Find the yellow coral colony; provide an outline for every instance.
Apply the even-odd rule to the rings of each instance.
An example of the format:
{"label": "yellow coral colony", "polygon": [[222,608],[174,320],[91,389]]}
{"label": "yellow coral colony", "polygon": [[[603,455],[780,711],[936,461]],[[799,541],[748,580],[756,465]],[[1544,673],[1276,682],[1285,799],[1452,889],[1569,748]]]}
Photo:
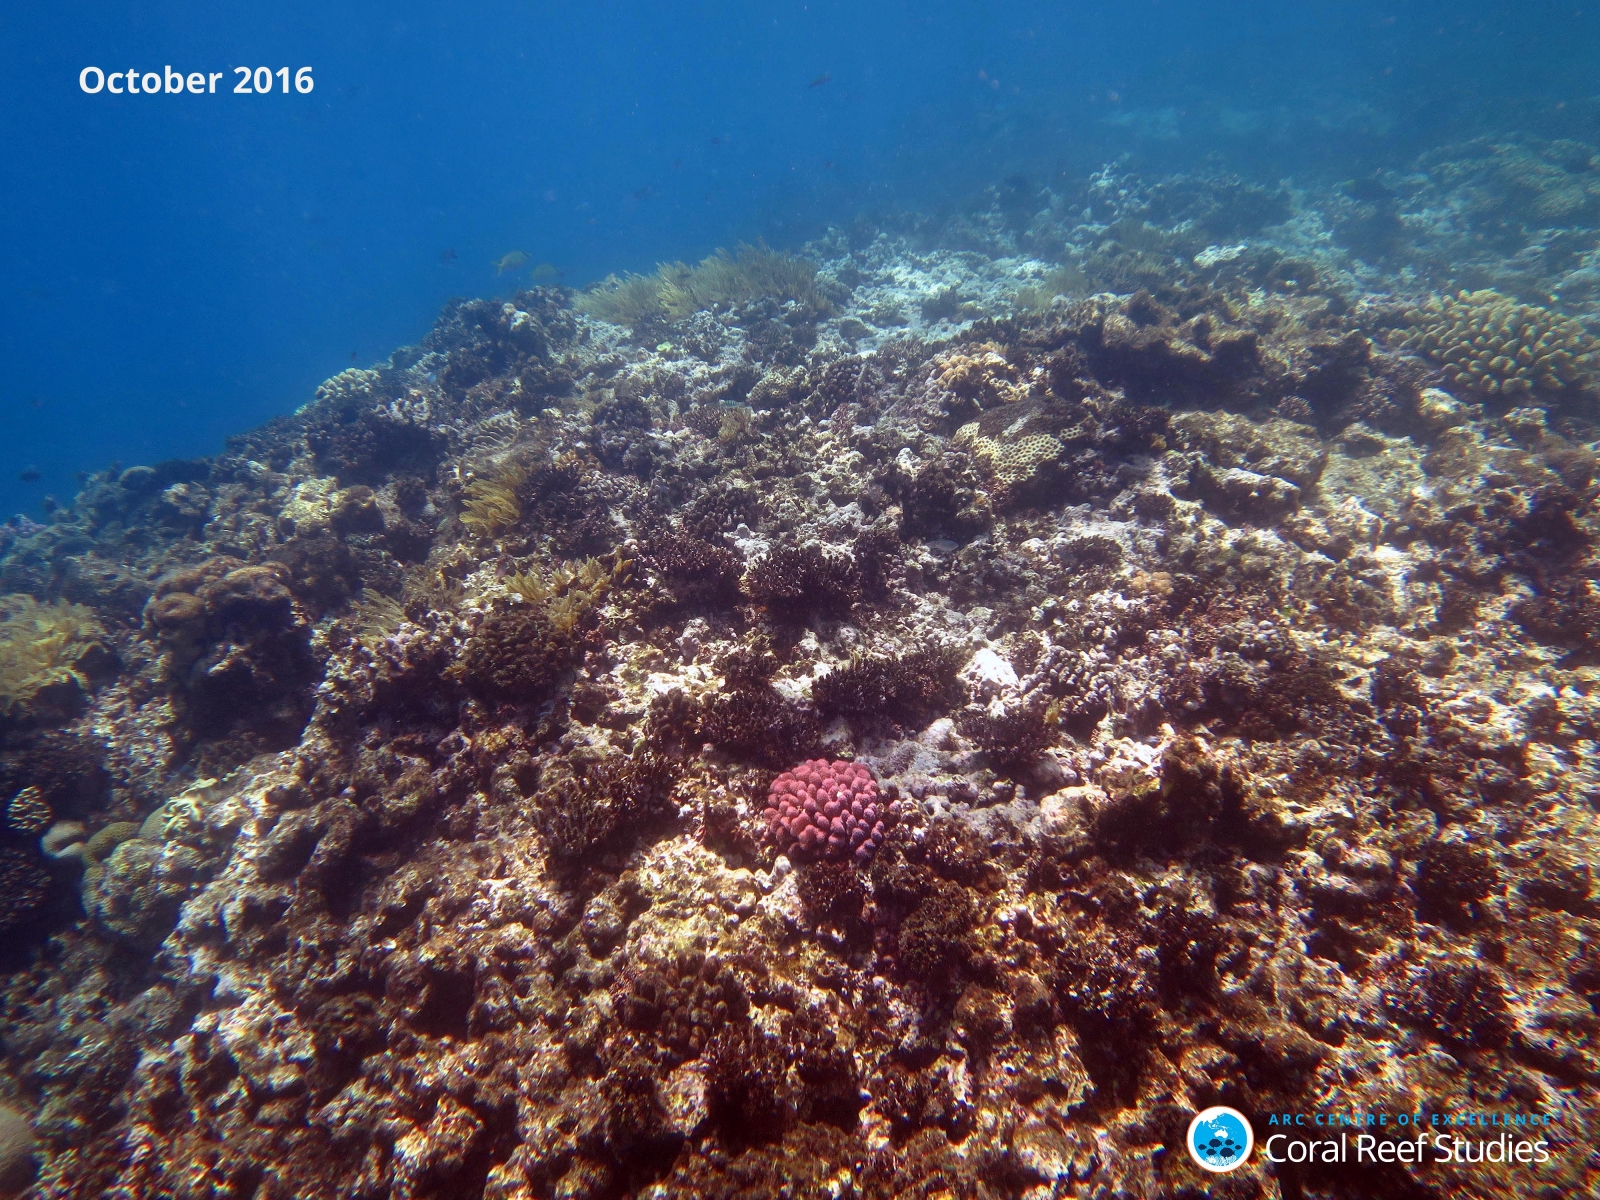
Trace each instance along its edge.
{"label": "yellow coral colony", "polygon": [[479,536],[493,536],[513,526],[520,520],[522,511],[519,492],[529,472],[522,465],[511,465],[491,474],[474,479],[467,485],[460,520],[463,526]]}
{"label": "yellow coral colony", "polygon": [[576,306],[590,317],[631,326],[652,318],[676,321],[719,305],[745,303],[758,298],[803,302],[822,312],[829,306],[816,286],[816,267],[812,262],[758,245],[740,244],[732,254],[721,248],[693,267],[681,262],[661,263],[653,275],[612,276],[577,297]]}
{"label": "yellow coral colony", "polygon": [[506,593],[520,596],[523,602],[541,606],[552,628],[563,634],[570,633],[594,607],[600,603],[612,586],[624,578],[633,562],[617,555],[609,563],[602,559],[588,558],[569,567],[561,567],[544,576],[535,570],[511,575],[500,581]]}
{"label": "yellow coral colony", "polygon": [[40,691],[58,684],[73,683],[87,691],[89,685],[79,665],[86,650],[100,643],[105,632],[89,608],[63,601],[41,604],[27,594],[13,594],[0,597],[0,715],[9,715],[19,707],[27,705]]}
{"label": "yellow coral colony", "polygon": [[1590,383],[1600,359],[1597,344],[1577,322],[1542,307],[1518,303],[1491,289],[1434,298],[1406,315],[1413,328],[1401,337],[1401,345],[1423,354],[1441,366],[1450,385],[1465,392],[1513,398],[1537,391],[1553,392]]}

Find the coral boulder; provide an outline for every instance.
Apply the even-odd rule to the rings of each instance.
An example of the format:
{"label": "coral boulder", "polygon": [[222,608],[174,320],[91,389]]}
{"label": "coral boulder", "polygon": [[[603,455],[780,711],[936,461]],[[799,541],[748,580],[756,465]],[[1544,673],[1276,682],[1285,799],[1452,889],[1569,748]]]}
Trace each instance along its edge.
{"label": "coral boulder", "polygon": [[814,758],[782,774],[771,784],[766,815],[769,837],[782,853],[804,858],[842,859],[852,854],[858,863],[867,863],[876,852],[896,814],[897,803],[883,799],[869,770],[858,764]]}

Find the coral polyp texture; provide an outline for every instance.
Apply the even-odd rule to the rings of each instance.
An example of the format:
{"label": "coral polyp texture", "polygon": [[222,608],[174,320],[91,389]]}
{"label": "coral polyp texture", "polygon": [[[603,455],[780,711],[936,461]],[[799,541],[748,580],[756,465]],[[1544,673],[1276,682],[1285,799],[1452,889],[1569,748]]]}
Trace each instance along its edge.
{"label": "coral polyp texture", "polygon": [[[663,1197],[1009,1200],[1352,1200],[1600,1196],[1600,892],[1600,448],[1585,329],[1600,329],[1592,147],[1526,137],[1447,147],[1374,180],[1258,184],[1214,171],[1146,179],[1120,163],[1039,189],[1017,176],[943,216],[829,231],[791,254],[757,248],[598,287],[452,302],[418,344],[328,381],[301,411],[231,439],[220,455],[103,470],[47,521],[0,524],[0,1102],[32,1130],[26,1200],[97,1196],[221,1200],[616,1200]],[[1414,1113],[1549,1117],[1547,1160],[1276,1164],[1261,1154],[1214,1178],[1183,1150],[1188,1120],[1213,1104],[1278,1115]]]}
{"label": "coral polyp texture", "polygon": [[770,786],[766,814],[768,836],[783,853],[806,859],[853,859],[859,864],[868,863],[884,840],[898,810],[898,804],[881,796],[871,772],[862,764],[813,759],[779,775]]}
{"label": "coral polyp texture", "polygon": [[1448,384],[1472,394],[1513,399],[1539,391],[1550,392],[1581,388],[1593,391],[1600,383],[1600,344],[1577,322],[1539,306],[1519,303],[1490,289],[1434,298],[1405,314],[1412,327],[1399,344],[1421,352],[1439,365]]}

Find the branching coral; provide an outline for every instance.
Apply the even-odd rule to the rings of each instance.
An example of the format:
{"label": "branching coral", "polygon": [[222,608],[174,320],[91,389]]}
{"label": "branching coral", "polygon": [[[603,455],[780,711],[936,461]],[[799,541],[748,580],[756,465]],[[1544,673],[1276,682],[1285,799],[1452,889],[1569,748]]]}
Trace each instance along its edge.
{"label": "branching coral", "polygon": [[651,538],[643,558],[654,578],[649,594],[651,607],[658,610],[677,607],[714,610],[731,608],[740,599],[739,586],[741,564],[737,556],[724,546],[668,531]]}
{"label": "branching coral", "polygon": [[466,487],[460,518],[461,524],[473,533],[482,536],[493,536],[517,524],[522,515],[520,492],[530,473],[522,464],[510,464],[494,472],[472,480]]}
{"label": "branching coral", "polygon": [[1596,368],[1600,363],[1600,347],[1577,322],[1539,306],[1520,304],[1495,291],[1487,289],[1431,299],[1406,315],[1413,328],[1401,337],[1402,346],[1418,351],[1440,365],[1451,386],[1481,395],[1515,397],[1539,391],[1552,392],[1592,385]]}
{"label": "branching coral", "polygon": [[90,609],[63,601],[41,604],[24,593],[0,597],[0,717],[17,718],[47,695],[58,693],[67,702],[88,691],[90,683],[86,660],[90,653],[103,650],[104,630]]}
{"label": "branching coral", "polygon": [[49,886],[49,876],[34,854],[12,845],[0,845],[0,932],[5,932],[24,922],[45,897]]}
{"label": "branching coral", "polygon": [[961,732],[975,742],[997,769],[1014,776],[1028,772],[1036,765],[1053,738],[1046,707],[1038,703],[1013,705],[997,714],[984,710],[965,713],[960,722]]}
{"label": "branching coral", "polygon": [[869,722],[885,718],[909,723],[928,720],[956,702],[957,655],[940,647],[924,647],[900,656],[859,657],[818,680],[812,687],[813,700],[824,716],[841,715],[856,722]]}
{"label": "branching coral", "polygon": [[801,622],[811,615],[839,617],[847,613],[861,597],[860,581],[855,564],[848,556],[826,552],[817,546],[778,545],[746,572],[743,587],[750,598],[778,620]]}
{"label": "branching coral", "polygon": [[754,246],[741,244],[733,253],[720,249],[693,268],[681,262],[661,263],[654,275],[611,276],[577,298],[578,309],[597,319],[633,326],[653,320],[677,321],[720,305],[741,305],[763,298],[801,303],[819,313],[827,311],[828,303],[817,289],[815,264],[771,249],[760,243]]}
{"label": "branching coral", "polygon": [[543,575],[532,571],[511,576],[502,581],[507,593],[522,601],[496,610],[483,623],[453,671],[475,692],[503,700],[542,700],[550,694],[581,651],[580,637],[610,587],[625,574],[631,563],[618,557],[609,564],[593,559]]}
{"label": "branching coral", "polygon": [[780,769],[798,759],[813,755],[820,749],[820,732],[814,717],[809,710],[786,700],[777,690],[769,686],[732,687],[706,702],[697,716],[698,735],[725,752],[764,766]]}
{"label": "branching coral", "polygon": [[676,775],[669,759],[643,750],[630,755],[615,755],[589,768],[581,778],[554,789],[540,815],[540,827],[554,857],[568,863],[584,860],[612,841],[620,841],[666,811]]}

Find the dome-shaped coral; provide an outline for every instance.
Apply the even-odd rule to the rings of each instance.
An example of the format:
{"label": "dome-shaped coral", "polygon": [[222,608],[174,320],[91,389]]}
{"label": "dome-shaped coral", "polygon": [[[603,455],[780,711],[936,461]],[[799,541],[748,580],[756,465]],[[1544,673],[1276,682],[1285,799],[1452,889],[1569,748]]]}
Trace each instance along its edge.
{"label": "dome-shaped coral", "polygon": [[1457,296],[1436,297],[1406,315],[1414,328],[1403,336],[1400,345],[1423,354],[1440,365],[1451,386],[1473,393],[1513,397],[1539,391],[1557,391],[1592,383],[1592,374],[1600,359],[1597,344],[1577,322],[1539,306],[1520,304],[1495,291],[1486,289],[1473,292],[1461,291]]}
{"label": "dome-shaped coral", "polygon": [[38,786],[30,785],[11,798],[6,807],[6,824],[18,833],[29,836],[43,833],[51,825],[54,814],[48,801]]}
{"label": "dome-shaped coral", "polygon": [[868,769],[860,764],[814,759],[783,773],[771,785],[766,815],[769,836],[783,853],[798,857],[842,859],[852,854],[859,864],[870,861],[897,814],[898,804],[881,800],[877,785]]}

